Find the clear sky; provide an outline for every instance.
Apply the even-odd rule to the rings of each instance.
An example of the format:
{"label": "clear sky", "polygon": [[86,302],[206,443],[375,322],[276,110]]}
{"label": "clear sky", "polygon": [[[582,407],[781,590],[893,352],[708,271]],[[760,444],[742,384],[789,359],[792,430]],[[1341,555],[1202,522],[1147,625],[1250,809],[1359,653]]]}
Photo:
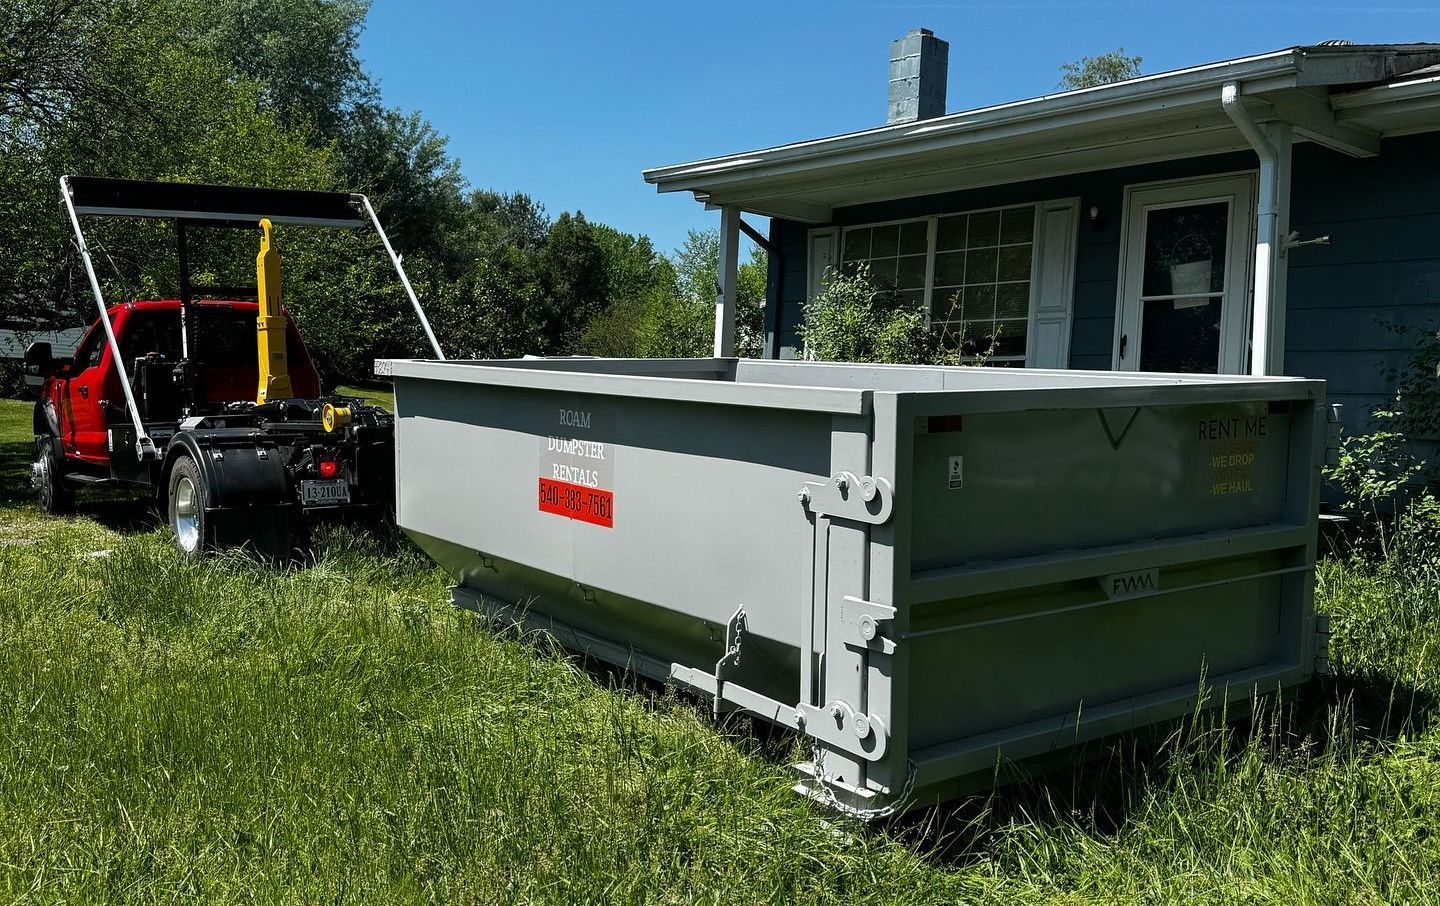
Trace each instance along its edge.
{"label": "clear sky", "polygon": [[643,2],[374,0],[360,50],[387,103],[421,111],[445,135],[472,186],[525,192],[543,202],[551,215],[575,209],[622,230],[650,235],[663,252],[679,246],[689,228],[718,226],[718,213],[708,213],[687,194],[658,195],[640,176],[641,169],[880,125],[884,122],[889,42],[914,27],[927,27],[950,43],[948,108],[951,112],[1055,90],[1061,62],[1119,47],[1142,56],[1146,74],[1337,37],[1365,43],[1440,41],[1440,0],[1378,0],[1374,2],[1225,2],[1150,0],[864,2]]}

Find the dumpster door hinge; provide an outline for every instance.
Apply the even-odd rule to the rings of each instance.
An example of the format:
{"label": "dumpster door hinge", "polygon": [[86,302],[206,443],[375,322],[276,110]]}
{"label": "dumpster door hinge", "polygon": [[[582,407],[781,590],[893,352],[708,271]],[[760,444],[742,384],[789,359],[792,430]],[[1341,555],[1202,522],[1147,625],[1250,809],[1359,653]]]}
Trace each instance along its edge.
{"label": "dumpster door hinge", "polygon": [[797,497],[811,513],[876,525],[888,522],[893,512],[893,491],[887,479],[866,475],[860,476],[848,471],[841,471],[826,482],[805,482]]}
{"label": "dumpster door hinge", "polygon": [[1331,671],[1329,655],[1330,641],[1331,637],[1329,615],[1324,613],[1316,613],[1313,618],[1315,630],[1315,640],[1313,672],[1317,675],[1328,675]]}
{"label": "dumpster door hinge", "polygon": [[725,652],[715,664],[714,672],[715,680],[715,693],[713,701],[713,713],[717,718],[720,712],[721,702],[724,696],[724,686],[728,677],[734,673],[740,665],[742,644],[747,622],[743,607],[737,610],[727,623],[725,637]]}
{"label": "dumpster door hinge", "polygon": [[1324,466],[1334,468],[1339,466],[1343,426],[1342,416],[1343,412],[1343,404],[1331,404],[1327,406],[1326,443],[1324,454]]}

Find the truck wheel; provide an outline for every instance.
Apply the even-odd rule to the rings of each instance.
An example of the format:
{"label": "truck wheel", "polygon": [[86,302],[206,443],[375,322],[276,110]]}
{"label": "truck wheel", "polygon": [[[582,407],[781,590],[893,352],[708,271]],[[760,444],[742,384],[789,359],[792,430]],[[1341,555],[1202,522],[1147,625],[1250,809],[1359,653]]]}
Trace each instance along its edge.
{"label": "truck wheel", "polygon": [[40,505],[43,511],[50,514],[66,514],[74,509],[74,491],[63,482],[63,462],[55,446],[55,439],[49,435],[40,435],[36,441],[36,453],[32,468],[32,484],[37,492]]}
{"label": "truck wheel", "polygon": [[208,490],[197,466],[189,456],[182,456],[176,460],[171,470],[168,483],[168,521],[175,534],[178,547],[187,557],[200,557],[207,547],[208,528],[205,510],[208,494]]}

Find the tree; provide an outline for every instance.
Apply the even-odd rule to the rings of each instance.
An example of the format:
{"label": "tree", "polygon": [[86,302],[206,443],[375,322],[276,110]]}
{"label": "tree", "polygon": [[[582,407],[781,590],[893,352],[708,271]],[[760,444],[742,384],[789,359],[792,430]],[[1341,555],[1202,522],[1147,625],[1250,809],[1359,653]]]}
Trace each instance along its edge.
{"label": "tree", "polygon": [[98,0],[10,0],[0,5],[0,152],[9,155],[40,139],[40,130],[60,128],[74,112],[77,103],[88,98],[102,98],[113,104],[125,103],[123,87],[105,78],[114,48],[107,26],[109,4]]}
{"label": "tree", "polygon": [[348,188],[369,194],[386,227],[392,243],[414,254],[423,252],[439,259],[455,253],[448,241],[459,235],[465,220],[465,184],[458,161],[448,154],[448,140],[420,115],[366,103],[355,110],[340,142],[340,163]]}
{"label": "tree", "polygon": [[1093,57],[1083,56],[1077,61],[1063,63],[1061,67],[1061,79],[1058,87],[1064,90],[1074,90],[1093,87],[1139,77],[1142,57],[1126,55],[1123,47]]}
{"label": "tree", "polygon": [[188,45],[197,52],[224,61],[240,76],[263,87],[261,102],[287,125],[304,120],[328,140],[339,137],[358,104],[374,101],[378,94],[357,56],[359,42],[370,0],[166,0]]}
{"label": "tree", "polygon": [[[696,351],[692,355],[708,355],[708,344],[713,337],[713,315],[715,300],[719,290],[719,235],[717,230],[691,230],[675,257],[678,291],[682,298],[709,311],[712,325],[705,349]],[[764,333],[764,310],[768,265],[767,257],[762,249],[754,246],[749,260],[738,264],[737,275],[736,349],[741,356],[754,357],[762,353]]]}

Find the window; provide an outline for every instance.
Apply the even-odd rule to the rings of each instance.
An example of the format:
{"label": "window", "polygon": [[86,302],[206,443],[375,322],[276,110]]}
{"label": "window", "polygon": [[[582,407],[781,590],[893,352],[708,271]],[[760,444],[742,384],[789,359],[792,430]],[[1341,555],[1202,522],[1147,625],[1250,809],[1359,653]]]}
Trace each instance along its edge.
{"label": "window", "polygon": [[963,351],[970,354],[990,352],[990,359],[999,362],[1025,361],[1030,308],[1035,222],[1033,205],[999,210],[945,216],[938,218],[934,278],[930,309],[932,324],[939,325],[951,346],[959,346],[963,335]]}
{"label": "window", "polygon": [[989,353],[987,360],[998,364],[1024,364],[1027,353],[1036,227],[1035,205],[944,215],[896,223],[846,228],[842,244],[843,266],[850,273],[863,262],[881,286],[897,291],[902,298],[928,306],[931,324],[940,329],[946,344],[969,355]]}
{"label": "window", "polygon": [[102,327],[97,323],[90,328],[79,345],[73,359],[74,363],[73,369],[76,373],[95,366],[99,364],[106,342],[106,337]]}
{"label": "window", "polygon": [[867,266],[874,280],[884,288],[897,291],[907,301],[923,305],[925,299],[927,262],[929,250],[929,220],[915,220],[907,222],[847,229],[844,236],[843,261],[848,273],[854,273],[862,265]]}

